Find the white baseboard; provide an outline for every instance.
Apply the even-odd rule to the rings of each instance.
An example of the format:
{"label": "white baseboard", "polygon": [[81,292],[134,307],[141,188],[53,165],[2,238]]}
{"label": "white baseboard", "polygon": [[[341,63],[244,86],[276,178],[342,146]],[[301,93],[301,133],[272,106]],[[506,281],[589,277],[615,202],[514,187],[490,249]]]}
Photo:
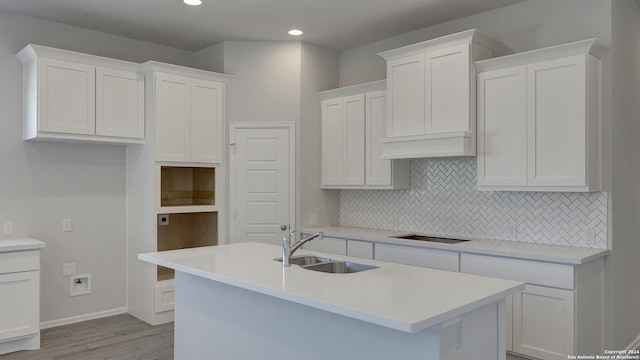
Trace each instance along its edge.
{"label": "white baseboard", "polygon": [[66,318],[48,321],[40,323],[40,329],[44,329],[56,327],[85,321],[97,319],[105,317],[113,316],[122,314],[127,313],[126,307],[121,307],[123,308],[119,308],[108,310],[87,314],[80,315]]}
{"label": "white baseboard", "polygon": [[632,349],[636,350],[640,350],[640,334],[639,336],[635,338],[635,339],[632,343],[627,346],[626,350],[630,350]]}

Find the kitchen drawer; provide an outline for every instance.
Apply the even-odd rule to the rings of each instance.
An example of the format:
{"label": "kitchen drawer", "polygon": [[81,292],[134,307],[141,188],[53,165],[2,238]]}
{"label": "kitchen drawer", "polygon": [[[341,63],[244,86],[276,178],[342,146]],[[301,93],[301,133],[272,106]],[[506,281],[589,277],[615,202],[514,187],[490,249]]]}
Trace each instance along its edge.
{"label": "kitchen drawer", "polygon": [[155,297],[154,295],[155,302],[154,311],[158,313],[175,309],[174,308],[175,290],[174,280],[166,280],[157,282],[155,286]]}
{"label": "kitchen drawer", "polygon": [[28,251],[21,251],[0,253],[0,274],[21,272],[26,271],[39,270],[40,266],[39,255],[39,250],[32,250]]}
{"label": "kitchen drawer", "polygon": [[402,246],[379,243],[375,244],[375,260],[425,267],[451,271],[459,271],[459,253],[452,251],[445,251],[430,249],[407,246]]}
{"label": "kitchen drawer", "polygon": [[349,256],[362,258],[369,259],[374,259],[374,245],[372,242],[351,240],[347,240],[347,255]]}
{"label": "kitchen drawer", "polygon": [[[347,242],[345,239],[326,237],[321,238],[323,239],[316,239],[312,240],[304,245],[303,244],[303,248],[307,250],[322,252],[346,256],[347,252]],[[302,234],[303,237],[310,235],[308,234]]]}
{"label": "kitchen drawer", "polygon": [[510,258],[496,257],[462,253],[460,259],[460,271],[464,273],[474,274],[504,279],[511,280],[522,281],[527,283],[559,288],[574,289],[574,266]]}

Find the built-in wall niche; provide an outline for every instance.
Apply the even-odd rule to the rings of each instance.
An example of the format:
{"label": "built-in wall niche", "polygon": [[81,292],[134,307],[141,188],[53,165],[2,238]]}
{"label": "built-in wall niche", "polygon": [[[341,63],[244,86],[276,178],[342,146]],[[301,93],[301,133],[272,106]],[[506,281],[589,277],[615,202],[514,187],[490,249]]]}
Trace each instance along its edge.
{"label": "built-in wall niche", "polygon": [[[157,251],[163,251],[217,245],[218,243],[218,216],[217,212],[203,212],[201,213],[182,213],[164,214],[159,216],[157,231]],[[174,270],[159,266],[157,268],[157,280],[160,281],[174,278]]]}
{"label": "built-in wall niche", "polygon": [[161,166],[161,207],[176,206],[211,205],[215,205],[215,168],[193,167],[183,167]]}

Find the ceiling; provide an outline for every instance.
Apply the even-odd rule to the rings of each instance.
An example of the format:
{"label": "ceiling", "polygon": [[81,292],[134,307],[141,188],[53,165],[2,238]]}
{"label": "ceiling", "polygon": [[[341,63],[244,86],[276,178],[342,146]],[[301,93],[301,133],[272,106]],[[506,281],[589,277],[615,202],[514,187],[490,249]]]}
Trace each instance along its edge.
{"label": "ceiling", "polygon": [[336,50],[343,50],[458,18],[512,4],[523,0],[202,0],[204,5],[192,6],[183,4],[182,0],[0,0],[0,10],[7,11],[165,45],[192,51],[201,49],[223,40],[293,40],[286,32],[293,28],[301,28],[306,33],[294,39],[305,41]]}

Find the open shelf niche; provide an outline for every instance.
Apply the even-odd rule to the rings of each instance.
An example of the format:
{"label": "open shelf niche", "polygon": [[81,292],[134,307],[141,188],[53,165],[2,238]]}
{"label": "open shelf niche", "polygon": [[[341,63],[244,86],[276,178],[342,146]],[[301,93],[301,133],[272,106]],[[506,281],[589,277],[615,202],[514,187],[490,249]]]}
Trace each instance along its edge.
{"label": "open shelf niche", "polygon": [[[218,216],[217,212],[203,212],[201,213],[176,213],[159,215],[159,217],[166,217],[168,224],[162,225],[158,221],[157,232],[157,251],[173,250],[206,246],[218,245]],[[157,266],[157,281],[169,280],[174,278],[174,270],[160,266]]]}
{"label": "open shelf niche", "polygon": [[161,166],[161,207],[215,205],[215,168]]}

